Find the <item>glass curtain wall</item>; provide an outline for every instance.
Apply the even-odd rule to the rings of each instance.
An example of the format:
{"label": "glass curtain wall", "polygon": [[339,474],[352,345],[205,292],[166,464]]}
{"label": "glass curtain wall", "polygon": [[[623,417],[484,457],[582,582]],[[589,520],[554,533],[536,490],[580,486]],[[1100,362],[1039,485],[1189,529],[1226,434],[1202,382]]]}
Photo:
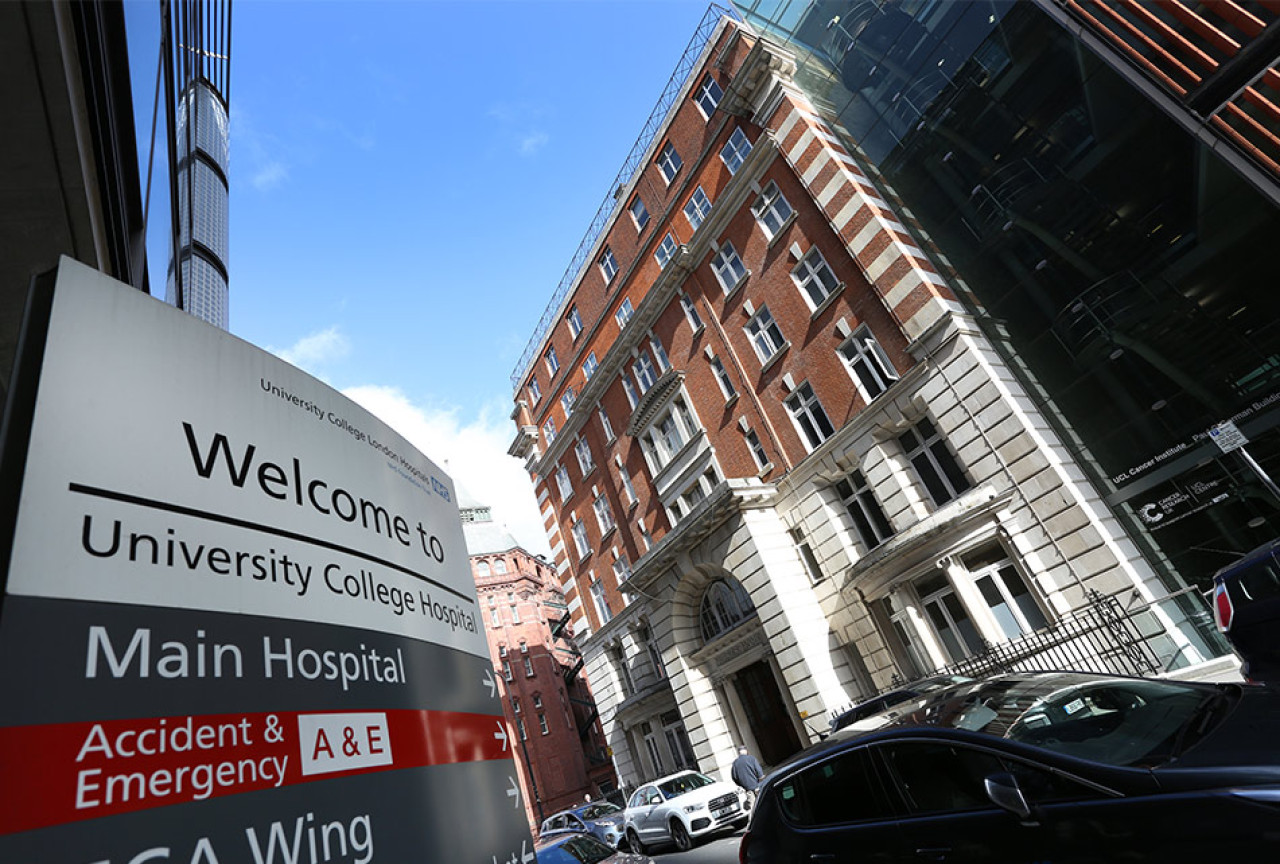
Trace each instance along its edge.
{"label": "glass curtain wall", "polygon": [[[1280,533],[1276,499],[1248,460],[1275,479],[1280,470],[1280,294],[1276,281],[1280,212],[1202,142],[1189,134],[1032,2],[941,2],[937,0],[806,2],[750,0],[736,5],[748,22],[798,56],[797,81],[813,101],[843,127],[840,132],[888,197],[908,206],[920,224],[922,241],[1030,389],[1170,589],[1206,589],[1215,570]],[[1206,431],[1229,419],[1249,438],[1244,452],[1223,453]]]}

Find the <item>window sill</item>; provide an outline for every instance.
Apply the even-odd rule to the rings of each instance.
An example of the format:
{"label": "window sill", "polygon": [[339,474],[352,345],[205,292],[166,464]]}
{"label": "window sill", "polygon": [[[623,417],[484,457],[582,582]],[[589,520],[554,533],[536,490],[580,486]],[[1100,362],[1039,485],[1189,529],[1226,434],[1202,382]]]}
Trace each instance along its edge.
{"label": "window sill", "polygon": [[601,538],[603,547],[605,541],[612,535],[616,532],[617,528],[616,525],[610,527],[607,531],[603,532]]}
{"label": "window sill", "polygon": [[762,230],[766,234],[767,240],[767,248],[770,248],[779,241],[796,220],[797,216],[797,212],[793,210],[786,220],[785,219],[776,232],[771,237],[762,222],[761,224]]}
{"label": "window sill", "polygon": [[775,466],[772,462],[767,462],[764,466],[760,468],[756,475],[758,479],[763,479],[767,474],[773,470]]}
{"label": "window sill", "polygon": [[752,275],[752,271],[748,269],[744,273],[737,281],[736,283],[725,291],[725,295],[726,301],[739,291]]}
{"label": "window sill", "polygon": [[634,511],[638,505],[638,498],[633,500],[629,503],[627,508],[629,512]]}
{"label": "window sill", "polygon": [[705,324],[700,323],[696,327],[692,327],[691,332],[691,338],[695,338],[705,330]]}
{"label": "window sill", "polygon": [[811,321],[816,320],[844,291],[846,287],[846,283],[841,281],[811,313]]}
{"label": "window sill", "polygon": [[726,409],[731,407],[738,401],[739,397],[739,393],[735,393],[725,399],[725,407]]}
{"label": "window sill", "polygon": [[769,369],[778,362],[781,357],[788,351],[791,346],[789,339],[781,345],[769,358],[762,363],[761,372],[763,373]]}

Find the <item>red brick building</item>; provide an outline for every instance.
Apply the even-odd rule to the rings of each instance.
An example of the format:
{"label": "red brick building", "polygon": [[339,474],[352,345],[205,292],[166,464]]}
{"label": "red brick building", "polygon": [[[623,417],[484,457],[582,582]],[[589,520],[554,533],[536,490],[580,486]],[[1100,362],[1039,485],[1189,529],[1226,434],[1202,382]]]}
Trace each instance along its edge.
{"label": "red brick building", "polygon": [[[936,265],[929,239],[844,129],[824,114],[823,77],[799,79],[796,55],[713,8],[696,34],[565,274],[513,378],[517,434],[509,452],[526,460],[551,543],[554,565],[585,654],[619,777],[629,786],[686,766],[725,775],[740,743],[773,765],[825,732],[829,713],[899,681],[943,668],[1065,620],[1097,596],[1160,597],[1160,581],[1125,536],[1034,399],[958,298],[968,289]],[[1198,650],[1163,610],[1153,608],[1147,623],[1169,654]]]}
{"label": "red brick building", "polygon": [[520,547],[513,537],[491,520],[488,507],[462,501],[461,514],[487,638],[519,774],[527,816],[535,833],[543,818],[563,808],[608,794],[618,787],[581,660],[573,644],[571,624],[564,620],[566,605],[550,564]]}

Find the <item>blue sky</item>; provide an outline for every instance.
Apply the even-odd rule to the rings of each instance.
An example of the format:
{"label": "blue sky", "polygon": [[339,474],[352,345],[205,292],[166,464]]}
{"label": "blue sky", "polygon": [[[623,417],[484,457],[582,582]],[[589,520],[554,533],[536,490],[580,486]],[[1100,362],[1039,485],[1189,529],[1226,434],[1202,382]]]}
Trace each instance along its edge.
{"label": "blue sky", "polygon": [[[548,551],[526,474],[505,452],[512,438],[510,374],[580,240],[708,5],[686,0],[542,2],[372,2],[235,0],[233,16],[231,107],[230,331],[290,360],[373,410],[449,471],[532,551]],[[144,184],[158,54],[159,0],[129,0],[126,9]],[[166,181],[159,158],[152,190],[149,259],[154,294],[161,297],[168,251]]]}

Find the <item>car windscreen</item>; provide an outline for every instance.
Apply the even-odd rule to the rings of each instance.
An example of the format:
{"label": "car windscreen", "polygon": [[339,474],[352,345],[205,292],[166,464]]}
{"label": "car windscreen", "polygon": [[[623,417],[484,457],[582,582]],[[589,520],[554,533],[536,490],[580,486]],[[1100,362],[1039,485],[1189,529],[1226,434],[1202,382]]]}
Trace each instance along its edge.
{"label": "car windscreen", "polygon": [[1055,675],[1042,678],[997,680],[979,686],[939,694],[899,723],[939,725],[986,733],[1072,756],[1120,766],[1152,766],[1164,763],[1175,755],[1185,731],[1216,697],[1216,692],[1167,681],[1101,678],[1084,675]]}
{"label": "car windscreen", "polygon": [[622,809],[611,803],[604,802],[586,807],[580,812],[580,816],[585,819],[596,819],[623,812]]}
{"label": "car windscreen", "polygon": [[657,786],[666,799],[670,799],[702,787],[711,785],[714,781],[703,775],[695,773],[686,773],[669,779]]}
{"label": "car windscreen", "polygon": [[536,859],[539,864],[596,864],[614,855],[614,851],[591,835],[576,835],[556,844],[536,849]]}

